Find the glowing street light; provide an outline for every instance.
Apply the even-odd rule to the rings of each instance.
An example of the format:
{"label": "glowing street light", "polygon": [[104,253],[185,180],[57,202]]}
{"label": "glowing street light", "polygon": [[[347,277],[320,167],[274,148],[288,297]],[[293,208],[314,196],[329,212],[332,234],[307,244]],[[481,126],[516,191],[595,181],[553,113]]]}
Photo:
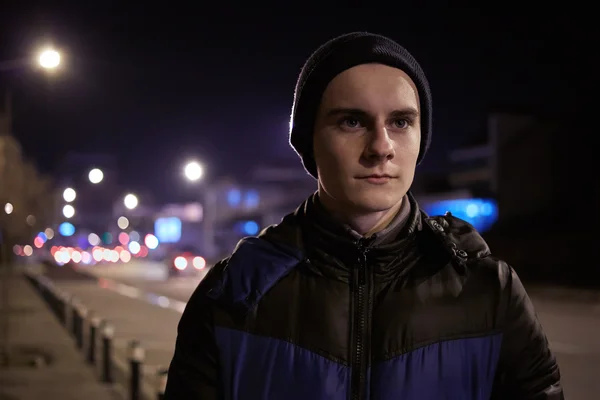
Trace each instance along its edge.
{"label": "glowing street light", "polygon": [[72,188],[66,188],[63,193],[63,199],[67,202],[69,203],[75,200],[76,198],[76,191]]}
{"label": "glowing street light", "polygon": [[41,52],[38,59],[39,64],[42,68],[47,69],[54,69],[58,67],[61,61],[60,53],[53,49],[46,49]]}
{"label": "glowing street light", "polygon": [[138,197],[133,194],[127,194],[124,199],[124,203],[125,207],[131,210],[135,209],[138,205]]}
{"label": "glowing street light", "polygon": [[204,172],[203,168],[201,164],[195,161],[190,161],[192,162],[187,163],[184,168],[184,174],[187,179],[192,182],[199,181],[202,177]]}
{"label": "glowing street light", "polygon": [[96,184],[100,183],[103,179],[104,176],[102,170],[98,169],[99,168],[95,168],[91,170],[90,171],[88,175],[89,180],[92,184]]}
{"label": "glowing street light", "polygon": [[4,207],[4,210],[7,215],[9,215],[13,212],[14,208],[12,204],[10,203],[6,203]]}
{"label": "glowing street light", "polygon": [[75,208],[71,205],[68,204],[63,207],[63,214],[68,220],[68,218],[72,218],[75,214]]}

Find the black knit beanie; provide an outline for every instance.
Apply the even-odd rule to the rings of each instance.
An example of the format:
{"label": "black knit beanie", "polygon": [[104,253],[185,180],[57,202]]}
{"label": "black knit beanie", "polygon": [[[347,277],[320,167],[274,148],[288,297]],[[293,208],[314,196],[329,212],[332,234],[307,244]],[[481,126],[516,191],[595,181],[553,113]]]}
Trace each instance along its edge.
{"label": "black knit beanie", "polygon": [[356,32],[343,35],[333,39],[323,45],[314,52],[306,62],[301,72],[296,86],[290,124],[290,144],[301,158],[305,168],[313,177],[317,178],[317,170],[313,154],[313,135],[315,120],[321,101],[322,95],[329,83],[340,73],[355,66],[370,63],[378,63],[401,69],[414,81],[419,95],[420,105],[421,141],[417,164],[421,162],[429,146],[431,138],[432,110],[431,94],[428,82],[420,66],[408,51],[392,40],[384,36],[363,32]]}

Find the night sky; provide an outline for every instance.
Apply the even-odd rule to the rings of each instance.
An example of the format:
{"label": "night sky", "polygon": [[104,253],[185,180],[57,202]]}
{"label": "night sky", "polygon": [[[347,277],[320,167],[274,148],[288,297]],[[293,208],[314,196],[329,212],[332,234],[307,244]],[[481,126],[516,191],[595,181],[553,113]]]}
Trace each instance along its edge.
{"label": "night sky", "polygon": [[295,81],[304,61],[319,44],[339,34],[360,30],[388,35],[407,48],[422,64],[433,90],[434,117],[432,149],[420,170],[428,173],[447,169],[446,152],[482,134],[485,127],[485,111],[496,109],[532,111],[571,117],[581,110],[585,55],[592,40],[593,25],[583,23],[580,17],[562,10],[539,10],[491,9],[484,13],[471,9],[410,10],[398,7],[315,7],[309,2],[296,2],[291,10],[229,6],[226,11],[192,5],[169,8],[170,2],[159,2],[157,6],[99,2],[102,7],[75,10],[72,6],[38,6],[25,2],[14,2],[14,6],[0,11],[0,61],[30,56],[40,44],[51,43],[64,53],[63,71],[50,77],[30,68],[0,74],[2,88],[9,84],[15,94],[15,132],[26,152],[44,172],[50,172],[68,151],[113,153],[118,156],[123,184],[165,193],[179,184],[181,163],[189,156],[205,161],[210,177],[244,172],[260,161],[296,158],[288,143],[287,131]]}

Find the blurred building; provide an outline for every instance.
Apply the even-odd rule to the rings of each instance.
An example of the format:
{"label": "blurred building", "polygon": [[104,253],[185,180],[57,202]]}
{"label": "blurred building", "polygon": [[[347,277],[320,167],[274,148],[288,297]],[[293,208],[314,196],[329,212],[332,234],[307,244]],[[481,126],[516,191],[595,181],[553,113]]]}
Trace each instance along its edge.
{"label": "blurred building", "polygon": [[468,221],[481,231],[522,223],[526,220],[533,221],[542,220],[558,210],[564,202],[559,189],[565,185],[557,179],[562,168],[561,157],[567,154],[558,137],[563,130],[559,123],[550,119],[523,114],[509,113],[493,113],[488,116],[487,130],[475,135],[465,144],[449,153],[451,163],[445,184],[438,179],[429,179],[417,186],[417,197],[422,207],[431,214],[442,214],[445,208],[457,216]]}
{"label": "blurred building", "polygon": [[600,204],[599,190],[600,182],[593,171],[597,166],[594,158],[595,148],[585,123],[570,119],[558,120],[552,116],[496,113],[489,116],[487,132],[469,145],[453,151],[450,155],[453,167],[448,179],[454,189],[467,191],[471,197],[486,197],[494,199],[497,203],[498,221],[486,236],[493,251],[517,266],[524,277],[569,280],[577,278],[584,281],[593,275],[585,271],[589,262],[581,249],[590,247],[595,236],[589,233],[589,226],[597,224],[598,216],[593,205]]}
{"label": "blurred building", "polygon": [[[574,154],[572,142],[565,137],[566,130],[562,123],[543,117],[519,114],[496,113],[489,116],[487,132],[478,136],[472,143],[449,153],[453,165],[448,179],[451,186],[456,189],[468,190],[473,197],[492,197],[497,200],[500,220],[506,222],[527,218],[533,218],[553,215],[565,205],[564,196],[585,190],[586,183],[576,188],[572,185],[574,176],[581,176],[581,170],[577,171],[575,165],[571,163]],[[571,181],[569,185],[565,185],[566,181]]]}
{"label": "blurred building", "polygon": [[[500,196],[501,193],[510,193],[516,189],[510,187],[515,183],[507,179],[508,169],[503,163],[512,156],[512,150],[506,147],[506,143],[517,137],[527,137],[533,129],[544,129],[533,116],[502,113],[495,113],[488,116],[487,130],[474,134],[466,143],[448,153],[451,164],[448,175],[433,180],[429,179],[429,184],[421,185],[417,197],[422,208],[431,215],[442,214],[446,211],[469,222],[481,232],[486,232],[500,221],[511,219],[515,214],[526,213],[529,201],[514,203],[511,196]],[[535,155],[543,158],[546,153],[543,149]],[[541,179],[533,178],[539,186],[545,184]],[[523,173],[522,177],[526,180],[532,178]]]}
{"label": "blurred building", "polygon": [[208,229],[205,233],[206,238],[214,237],[214,243],[209,245],[218,258],[230,252],[242,237],[258,234],[261,230],[270,225],[279,223],[284,216],[293,210],[312,193],[316,190],[316,181],[306,173],[297,160],[293,162],[279,162],[258,166],[251,171],[250,178],[244,182],[237,182],[231,179],[217,182],[211,186],[211,194],[206,198],[205,207],[205,225]]}
{"label": "blurred building", "polygon": [[449,157],[452,164],[451,171],[447,178],[448,183],[452,189],[467,189],[474,196],[482,195],[487,196],[492,194],[493,181],[491,159],[492,161],[493,147],[490,139],[490,135],[487,131],[477,134],[476,136],[459,148],[450,152]]}

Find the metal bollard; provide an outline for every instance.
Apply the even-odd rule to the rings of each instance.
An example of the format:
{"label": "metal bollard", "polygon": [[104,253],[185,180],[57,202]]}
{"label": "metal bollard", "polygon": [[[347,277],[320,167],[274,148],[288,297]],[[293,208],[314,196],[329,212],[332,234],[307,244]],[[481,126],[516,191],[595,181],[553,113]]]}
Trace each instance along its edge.
{"label": "metal bollard", "polygon": [[102,351],[103,355],[102,376],[102,381],[105,383],[113,383],[114,381],[112,370],[112,342],[114,335],[114,329],[109,323],[105,322],[102,325]]}
{"label": "metal bollard", "polygon": [[78,322],[79,316],[78,309],[79,303],[78,299],[74,297],[72,297],[71,302],[71,331],[74,338],[76,339],[78,334],[79,320]]}
{"label": "metal bollard", "polygon": [[88,351],[88,355],[87,360],[90,364],[94,365],[96,362],[96,355],[97,349],[96,351],[97,339],[97,332],[100,325],[100,320],[94,313],[90,313],[89,324],[89,334]]}
{"label": "metal bollard", "polygon": [[83,350],[84,348],[85,324],[86,318],[88,313],[88,309],[83,305],[79,305],[77,309],[78,319],[78,326],[76,339],[77,347],[78,349]]}
{"label": "metal bollard", "polygon": [[56,317],[60,318],[60,312],[61,308],[60,303],[60,297],[58,291],[60,290],[55,286],[50,287],[50,288],[52,303],[52,309]]}
{"label": "metal bollard", "polygon": [[157,372],[157,399],[160,400],[164,400],[165,391],[166,391],[168,373],[168,369],[164,368],[159,368]]}
{"label": "metal bollard", "polygon": [[63,326],[66,326],[66,322],[67,318],[66,314],[67,306],[67,297],[65,293],[61,290],[58,290],[56,294],[57,298],[57,315],[59,320]]}
{"label": "metal bollard", "polygon": [[64,325],[68,333],[73,331],[72,306],[73,297],[65,293],[64,300]]}
{"label": "metal bollard", "polygon": [[54,314],[56,309],[55,298],[53,288],[51,285],[47,284],[45,287],[46,295],[46,300],[49,307]]}
{"label": "metal bollard", "polygon": [[130,378],[130,400],[140,400],[142,395],[141,394],[142,366],[145,357],[145,353],[139,342],[140,341],[132,340],[129,345]]}

